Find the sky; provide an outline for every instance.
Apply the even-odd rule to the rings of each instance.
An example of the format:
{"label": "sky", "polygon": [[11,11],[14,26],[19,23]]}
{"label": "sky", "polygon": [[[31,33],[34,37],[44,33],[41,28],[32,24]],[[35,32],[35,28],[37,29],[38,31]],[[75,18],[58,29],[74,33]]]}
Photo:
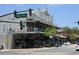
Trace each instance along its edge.
{"label": "sky", "polygon": [[30,8],[37,10],[38,9],[43,9],[47,8],[49,13],[53,18],[53,21],[56,26],[61,27],[67,26],[68,27],[72,27],[70,28],[75,27],[79,27],[77,23],[74,22],[77,22],[79,19],[79,4],[0,4],[0,15],[2,15],[10,13],[14,11],[15,10],[20,11],[24,10],[28,10]]}

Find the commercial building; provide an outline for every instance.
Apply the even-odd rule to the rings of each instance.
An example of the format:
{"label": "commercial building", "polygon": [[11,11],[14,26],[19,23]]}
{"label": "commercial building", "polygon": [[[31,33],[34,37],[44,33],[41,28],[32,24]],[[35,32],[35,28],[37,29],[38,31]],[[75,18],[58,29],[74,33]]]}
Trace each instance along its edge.
{"label": "commercial building", "polygon": [[6,49],[17,48],[23,48],[32,47],[41,46],[45,41],[45,37],[44,39],[42,34],[43,32],[46,28],[47,27],[51,27],[53,24],[53,20],[52,16],[50,16],[47,9],[39,10],[41,9],[35,10],[34,10],[30,8],[28,9],[30,10],[20,11],[16,11],[16,10],[12,13],[10,13],[0,16],[0,45],[4,45],[2,46]]}

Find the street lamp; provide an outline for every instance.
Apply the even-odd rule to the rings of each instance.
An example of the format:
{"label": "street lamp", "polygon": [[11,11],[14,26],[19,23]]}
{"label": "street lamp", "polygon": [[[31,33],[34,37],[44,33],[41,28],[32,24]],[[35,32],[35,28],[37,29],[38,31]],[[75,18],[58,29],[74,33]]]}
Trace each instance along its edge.
{"label": "street lamp", "polygon": [[79,26],[79,21],[76,21],[78,22],[74,22],[77,23]]}
{"label": "street lamp", "polygon": [[38,36],[38,40],[39,42],[38,43],[40,47],[41,44],[40,35],[39,30],[40,32],[39,26],[40,28],[40,23],[38,19],[37,24],[37,28],[38,28],[37,32]]}

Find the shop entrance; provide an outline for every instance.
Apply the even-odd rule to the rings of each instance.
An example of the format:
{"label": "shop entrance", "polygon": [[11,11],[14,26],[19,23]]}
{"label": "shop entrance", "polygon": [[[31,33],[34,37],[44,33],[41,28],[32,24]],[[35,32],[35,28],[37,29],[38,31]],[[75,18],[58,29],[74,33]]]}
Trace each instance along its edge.
{"label": "shop entrance", "polygon": [[42,40],[44,40],[40,38],[36,35],[38,34],[15,34],[14,33],[13,38],[12,48],[16,49],[27,48],[34,48],[43,46],[42,43],[43,43]]}

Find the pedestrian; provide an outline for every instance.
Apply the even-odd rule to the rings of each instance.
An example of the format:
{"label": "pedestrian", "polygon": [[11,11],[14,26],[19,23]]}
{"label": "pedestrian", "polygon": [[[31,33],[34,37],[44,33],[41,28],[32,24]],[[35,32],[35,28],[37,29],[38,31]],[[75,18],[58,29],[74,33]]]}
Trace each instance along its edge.
{"label": "pedestrian", "polygon": [[5,48],[3,46],[3,45],[0,45],[0,50]]}

